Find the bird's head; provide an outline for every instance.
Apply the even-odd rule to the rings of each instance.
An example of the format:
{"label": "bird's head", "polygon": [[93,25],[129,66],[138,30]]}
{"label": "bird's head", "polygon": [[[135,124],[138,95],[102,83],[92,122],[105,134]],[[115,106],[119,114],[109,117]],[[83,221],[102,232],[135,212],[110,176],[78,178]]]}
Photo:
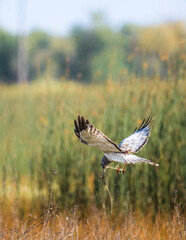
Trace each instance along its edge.
{"label": "bird's head", "polygon": [[110,162],[111,164],[111,161],[104,155],[101,161],[101,164],[104,169]]}

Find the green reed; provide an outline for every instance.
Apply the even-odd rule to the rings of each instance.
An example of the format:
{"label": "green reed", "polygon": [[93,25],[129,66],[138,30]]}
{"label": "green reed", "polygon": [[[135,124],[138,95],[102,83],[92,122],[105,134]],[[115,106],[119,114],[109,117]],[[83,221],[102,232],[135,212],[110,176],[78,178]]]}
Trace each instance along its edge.
{"label": "green reed", "polygon": [[[55,83],[57,82],[37,83],[26,86],[0,86],[0,172],[1,202],[3,206],[5,199],[9,199],[8,188],[14,184],[21,209],[25,211],[23,203],[30,202],[29,209],[35,206],[37,201],[39,205],[47,205],[47,175],[52,168],[58,172],[53,189],[56,200],[64,207],[66,203],[71,206],[78,204],[81,210],[95,205],[101,207],[105,205],[109,207],[109,197],[105,190],[100,175],[102,171],[100,163],[103,154],[96,149],[80,143],[73,131],[73,121],[79,114],[85,116],[93,124],[110,138],[119,144],[122,139],[131,134],[144,118],[151,115],[155,118],[150,139],[148,143],[138,155],[159,163],[159,167],[143,165],[128,165],[126,175],[118,175],[112,170],[107,171],[106,178],[114,203],[114,210],[125,212],[132,209],[139,209],[146,214],[150,210],[154,212],[163,210],[170,211],[175,190],[178,190],[178,200],[184,202],[186,197],[184,189],[186,180],[186,144],[185,140],[186,124],[186,105],[185,96],[186,85],[183,81],[176,84],[170,81],[141,81],[133,79],[120,83],[114,84],[109,81],[103,85],[82,85],[71,82]],[[26,194],[21,186],[27,186]]]}

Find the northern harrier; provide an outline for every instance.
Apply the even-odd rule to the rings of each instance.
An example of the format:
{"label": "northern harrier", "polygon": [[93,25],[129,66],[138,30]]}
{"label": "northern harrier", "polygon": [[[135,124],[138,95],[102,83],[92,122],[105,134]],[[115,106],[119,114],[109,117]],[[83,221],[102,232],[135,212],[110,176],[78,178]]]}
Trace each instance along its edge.
{"label": "northern harrier", "polygon": [[117,174],[123,166],[122,172],[124,173],[126,168],[127,164],[137,164],[146,163],[150,164],[154,166],[159,166],[159,164],[137,156],[132,154],[138,152],[147,142],[150,135],[151,128],[153,119],[149,116],[147,120],[144,119],[140,127],[135,129],[132,135],[122,140],[119,146],[105,135],[101,131],[97,129],[92,125],[82,116],[78,116],[78,121],[74,120],[75,128],[74,130],[76,135],[84,144],[91,145],[96,147],[104,153],[101,163],[102,167],[104,168],[112,162],[118,162],[123,164],[120,167],[116,168]]}

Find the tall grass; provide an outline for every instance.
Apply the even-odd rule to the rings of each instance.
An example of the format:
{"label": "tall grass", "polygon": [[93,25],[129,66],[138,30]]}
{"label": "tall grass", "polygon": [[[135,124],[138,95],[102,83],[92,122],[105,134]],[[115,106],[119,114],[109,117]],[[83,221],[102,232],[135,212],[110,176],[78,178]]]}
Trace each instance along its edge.
{"label": "tall grass", "polygon": [[182,81],[178,82],[166,81],[140,81],[136,79],[131,79],[122,83],[114,84],[108,81],[105,85],[83,85],[70,82],[56,83],[52,82],[44,83],[36,83],[24,86],[0,86],[0,183],[1,191],[0,202],[2,209],[7,209],[12,200],[11,195],[15,193],[17,204],[22,214],[46,206],[48,197],[47,188],[48,188],[47,175],[51,169],[55,169],[57,173],[56,181],[53,186],[54,195],[63,210],[66,201],[70,207],[77,203],[80,209],[89,209],[93,206],[109,208],[110,202],[108,194],[105,190],[100,175],[102,171],[100,163],[103,154],[95,149],[80,143],[73,132],[73,120],[80,114],[88,118],[90,122],[100,129],[110,138],[119,144],[122,139],[131,134],[144,118],[151,114],[154,118],[154,122],[150,139],[147,145],[138,155],[159,163],[159,168],[144,165],[138,166],[127,166],[126,175],[118,175],[112,170],[108,170],[106,178],[113,200],[115,211],[126,213],[134,209],[140,209],[143,213],[163,211],[169,212],[172,207],[172,200],[176,189],[178,193],[178,201],[184,202],[186,198],[185,186],[186,178],[186,144],[185,140],[186,124],[186,83]]}
{"label": "tall grass", "polygon": [[66,211],[65,213],[58,215],[55,213],[51,212],[47,223],[45,226],[45,216],[42,214],[36,218],[29,216],[22,221],[14,217],[6,219],[6,225],[3,221],[0,226],[0,235],[1,239],[40,239],[44,240],[59,239],[111,239],[115,240],[120,239],[159,240],[165,240],[169,239],[176,240],[184,240],[186,236],[184,218],[175,214],[170,218],[168,219],[158,214],[154,222],[149,217],[145,217],[141,215],[132,213],[125,217],[120,216],[116,218],[107,217],[99,211],[94,209],[94,213],[88,216],[84,219],[80,218],[77,208],[75,208],[70,211]]}

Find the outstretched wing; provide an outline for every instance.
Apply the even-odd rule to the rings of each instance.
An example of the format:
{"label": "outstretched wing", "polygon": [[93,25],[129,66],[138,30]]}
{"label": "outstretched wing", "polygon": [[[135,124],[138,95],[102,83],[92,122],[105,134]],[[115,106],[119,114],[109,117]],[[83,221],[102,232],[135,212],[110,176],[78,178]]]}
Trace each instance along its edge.
{"label": "outstretched wing", "polygon": [[130,155],[126,155],[125,158],[127,164],[139,164],[146,163],[154,166],[158,166],[160,165],[156,163],[143,158],[139,157],[135,155],[129,154]]}
{"label": "outstretched wing", "polygon": [[99,130],[97,129],[92,125],[90,125],[88,120],[84,120],[86,119],[82,116],[78,116],[78,121],[74,120],[75,127],[74,131],[77,137],[80,138],[81,142],[87,144],[87,145],[91,145],[96,147],[100,150],[105,153],[112,152],[122,152],[122,151],[117,145],[117,144],[112,141]]}
{"label": "outstretched wing", "polygon": [[150,115],[146,121],[145,118],[139,128],[136,128],[133,134],[126,138],[122,140],[119,146],[122,150],[126,152],[137,153],[147,142],[150,135],[151,128],[152,126],[152,122],[153,120],[151,116]]}

